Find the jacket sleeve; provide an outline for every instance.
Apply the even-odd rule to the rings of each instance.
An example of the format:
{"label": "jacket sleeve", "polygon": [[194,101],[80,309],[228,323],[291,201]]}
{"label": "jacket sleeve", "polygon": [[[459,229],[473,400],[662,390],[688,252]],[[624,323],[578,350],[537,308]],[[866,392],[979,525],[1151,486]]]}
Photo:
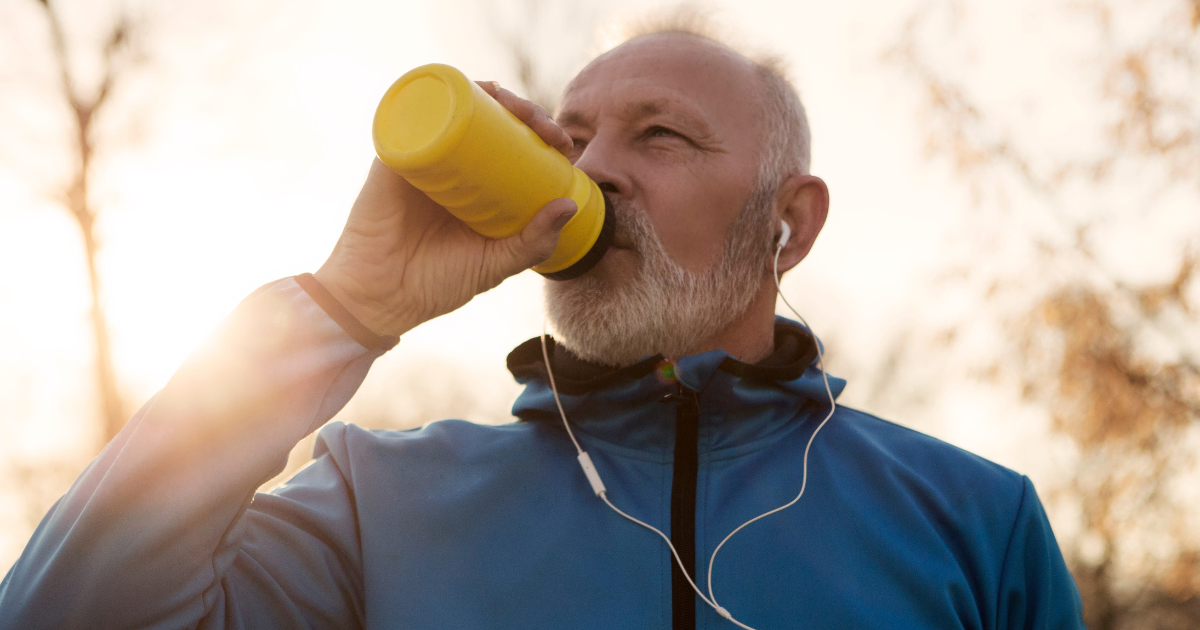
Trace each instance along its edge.
{"label": "jacket sleeve", "polygon": [[1077,587],[1066,565],[1045,513],[1031,481],[1023,476],[1023,493],[1008,544],[1001,575],[996,628],[1012,630],[1084,630],[1081,600]]}
{"label": "jacket sleeve", "polygon": [[297,476],[298,483],[274,495],[254,495],[257,487],[282,469],[291,447],[338,412],[358,387],[379,351],[368,351],[350,337],[290,278],[265,287],[242,303],[186,361],[166,385],[130,421],[47,513],[0,587],[0,630],[51,628],[198,628],[353,627],[361,624],[361,569],[356,524],[347,521],[352,499],[326,456]]}

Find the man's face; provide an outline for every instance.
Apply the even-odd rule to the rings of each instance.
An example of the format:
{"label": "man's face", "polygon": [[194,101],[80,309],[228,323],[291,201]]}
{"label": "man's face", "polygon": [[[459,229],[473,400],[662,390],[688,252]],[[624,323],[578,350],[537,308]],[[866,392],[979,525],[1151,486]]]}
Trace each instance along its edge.
{"label": "man's face", "polygon": [[[689,272],[706,272],[719,258],[731,226],[749,198],[758,176],[761,135],[755,98],[761,89],[751,64],[730,51],[698,38],[673,33],[638,38],[599,58],[576,77],[563,94],[557,121],[576,142],[571,161],[605,189],[609,196],[644,212],[669,257]],[[629,279],[637,266],[637,255],[619,238],[597,271],[614,283]]]}
{"label": "man's face", "polygon": [[618,225],[613,247],[595,269],[577,280],[546,285],[550,317],[567,347],[587,359],[621,365],[657,351],[675,358],[719,333],[747,309],[763,281],[773,225],[771,194],[759,180],[761,136],[755,98],[759,89],[752,64],[722,48],[690,36],[660,35],[637,39],[596,60],[575,79],[565,92],[557,121],[576,142],[571,159],[611,196]]}

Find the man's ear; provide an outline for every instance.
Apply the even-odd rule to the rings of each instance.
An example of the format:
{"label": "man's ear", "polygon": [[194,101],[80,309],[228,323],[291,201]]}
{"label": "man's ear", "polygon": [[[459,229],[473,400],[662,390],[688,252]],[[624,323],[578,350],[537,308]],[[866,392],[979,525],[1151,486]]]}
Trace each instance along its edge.
{"label": "man's ear", "polygon": [[[820,178],[810,175],[795,175],[786,179],[780,187],[776,197],[777,217],[789,225],[791,235],[780,254],[778,266],[780,274],[792,268],[807,256],[827,217],[829,205],[829,194],[827,186]],[[776,240],[772,245],[772,255],[774,253]],[[780,231],[777,226],[776,233],[777,238]]]}

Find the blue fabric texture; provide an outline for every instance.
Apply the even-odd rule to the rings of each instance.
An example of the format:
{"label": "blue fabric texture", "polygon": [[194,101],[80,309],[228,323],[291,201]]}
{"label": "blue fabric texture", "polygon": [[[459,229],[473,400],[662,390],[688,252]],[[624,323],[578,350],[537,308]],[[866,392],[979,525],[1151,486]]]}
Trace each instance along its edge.
{"label": "blue fabric texture", "polygon": [[[671,628],[671,555],[660,538],[613,513],[590,491],[545,381],[533,373],[519,377],[526,389],[512,408],[518,422],[495,427],[448,419],[408,432],[369,431],[335,422],[319,430],[313,461],[276,492],[254,495],[255,487],[277,470],[291,445],[342,408],[375,357],[339,330],[289,279],[245,302],[216,335],[131,422],[51,510],[0,587],[0,629],[71,628]],[[1029,479],[943,442],[855,410],[841,407],[813,443],[807,492],[796,506],[747,527],[722,549],[713,572],[714,594],[737,619],[756,628],[904,628],[1047,629],[1082,628],[1079,596]],[[750,518],[792,499],[800,488],[804,444],[829,408],[820,373],[814,366],[785,382],[738,377],[721,368],[728,356],[719,351],[679,359],[673,366],[562,397],[564,407],[618,507],[669,532],[675,409],[660,400],[683,384],[698,392],[701,411],[695,524],[697,571],[704,576],[712,550],[728,532]],[[728,629],[734,626],[697,601],[697,628]],[[836,394],[845,382],[831,378]]]}

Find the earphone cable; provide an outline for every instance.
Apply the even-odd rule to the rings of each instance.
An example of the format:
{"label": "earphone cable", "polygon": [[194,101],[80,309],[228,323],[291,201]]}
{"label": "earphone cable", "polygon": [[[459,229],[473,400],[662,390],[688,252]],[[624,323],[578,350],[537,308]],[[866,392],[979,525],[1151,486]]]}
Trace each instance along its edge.
{"label": "earphone cable", "polygon": [[710,558],[707,573],[707,597],[698,587],[688,572],[670,538],[660,530],[626,513],[615,506],[609,498],[597,471],[592,466],[590,458],[582,448],[575,436],[565,413],[556,385],[548,353],[546,328],[548,323],[543,319],[543,330],[540,338],[543,357],[554,398],[565,428],[578,453],[580,461],[596,495],[616,513],[630,521],[654,532],[666,542],[683,575],[698,596],[719,615],[745,630],[756,630],[734,618],[728,610],[718,604],[712,586],[712,573],[717,555],[723,546],[737,533],[752,523],[788,508],[798,502],[803,495],[807,485],[809,453],[816,436],[832,417],[836,409],[836,401],[832,393],[824,363],[823,351],[812,329],[782,293],[778,270],[778,262],[784,244],[781,240],[776,250],[773,265],[773,276],[778,295],[809,332],[815,345],[824,386],[830,402],[830,410],[814,430],[807,441],[802,460],[802,482],[798,495],[788,503],[763,513],[743,523],[729,533],[714,550]]}
{"label": "earphone cable", "polygon": [[[755,630],[733,618],[727,610],[712,602],[698,587],[688,572],[671,540],[660,530],[626,513],[614,505],[607,496],[607,492],[594,469],[589,471],[585,464],[584,470],[585,474],[593,484],[596,495],[616,513],[634,523],[648,529],[661,537],[668,546],[683,575],[698,596],[719,614],[745,630]],[[542,334],[540,338],[543,356],[553,394],[565,428],[581,459],[581,465],[586,454],[575,437],[566,416],[556,385],[548,353],[546,338],[546,322],[544,318]]]}
{"label": "earphone cable", "polygon": [[810,436],[805,448],[802,463],[802,482],[798,495],[789,502],[745,522],[729,533],[714,550],[709,561],[707,576],[708,595],[714,608],[719,608],[713,589],[712,574],[717,555],[725,543],[741,530],[752,523],[783,510],[797,503],[803,495],[807,485],[809,452],[816,436],[832,417],[836,408],[836,402],[831,390],[825,368],[822,348],[811,328],[804,319],[787,300],[781,289],[778,270],[778,262],[783,246],[781,242],[775,254],[773,267],[775,284],[779,296],[810,333],[817,351],[819,368],[830,403],[830,410]]}
{"label": "earphone cable", "polygon": [[548,354],[546,338],[547,321],[544,316],[542,334],[540,338],[543,356],[549,380],[554,398],[567,432],[579,455],[583,455],[584,452],[575,436],[567,420],[556,385]]}

